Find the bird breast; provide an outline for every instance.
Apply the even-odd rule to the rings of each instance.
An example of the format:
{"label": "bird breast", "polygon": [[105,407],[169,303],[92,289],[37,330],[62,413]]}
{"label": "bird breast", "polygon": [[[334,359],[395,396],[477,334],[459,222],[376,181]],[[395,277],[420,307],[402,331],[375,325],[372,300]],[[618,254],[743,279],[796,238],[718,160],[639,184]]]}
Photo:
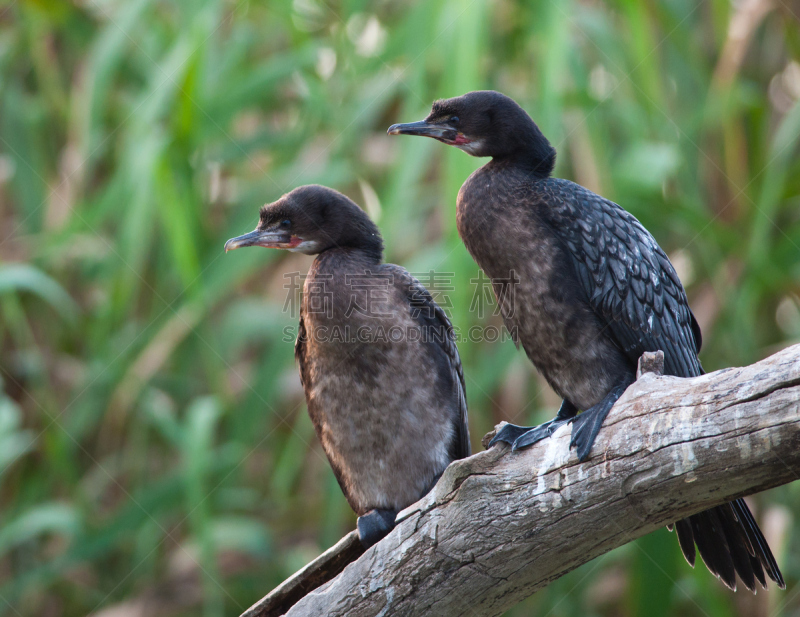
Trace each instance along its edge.
{"label": "bird breast", "polygon": [[573,269],[558,239],[537,214],[537,201],[531,189],[511,174],[483,167],[470,177],[459,193],[457,222],[460,234],[468,250],[478,264],[491,279],[506,325],[517,344],[522,346],[533,363],[557,393],[583,410],[599,402],[616,383],[619,366],[619,351],[603,330],[602,326],[581,292]]}
{"label": "bird breast", "polygon": [[384,276],[357,264],[339,264],[317,268],[306,281],[303,302],[307,339],[305,355],[306,393],[309,412],[320,440],[351,506],[359,515],[373,508],[400,510],[418,500],[450,461],[449,451],[454,435],[452,418],[457,416],[453,393],[437,379],[437,367],[419,338],[420,328],[410,314],[407,302],[394,285],[385,285]]}

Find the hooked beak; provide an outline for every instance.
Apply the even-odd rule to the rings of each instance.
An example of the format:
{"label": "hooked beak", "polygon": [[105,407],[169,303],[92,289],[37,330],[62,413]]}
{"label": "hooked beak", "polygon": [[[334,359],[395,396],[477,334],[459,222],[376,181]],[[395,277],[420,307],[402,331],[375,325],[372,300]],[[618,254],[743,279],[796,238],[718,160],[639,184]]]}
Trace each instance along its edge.
{"label": "hooked beak", "polygon": [[284,232],[277,232],[273,230],[261,230],[257,229],[248,233],[228,240],[225,244],[225,252],[248,246],[259,246],[268,248],[289,249],[296,247],[302,242],[302,239]]}
{"label": "hooked beak", "polygon": [[458,140],[459,134],[456,129],[446,124],[436,124],[427,122],[423,121],[401,124],[395,124],[390,127],[387,132],[390,135],[414,135],[430,137],[449,144],[455,144]]}

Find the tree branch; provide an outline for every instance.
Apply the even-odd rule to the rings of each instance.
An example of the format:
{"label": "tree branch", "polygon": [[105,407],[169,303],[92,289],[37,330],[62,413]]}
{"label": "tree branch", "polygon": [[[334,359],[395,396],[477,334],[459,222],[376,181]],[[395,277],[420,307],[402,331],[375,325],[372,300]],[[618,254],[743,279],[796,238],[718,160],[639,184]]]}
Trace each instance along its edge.
{"label": "tree branch", "polygon": [[350,563],[354,561],[365,552],[359,539],[357,531],[352,531],[343,538],[336,544],[289,578],[242,614],[241,617],[268,617],[284,615],[294,604],[307,594],[335,577]]}
{"label": "tree branch", "polygon": [[570,427],[562,427],[551,437],[526,450],[512,453],[504,444],[450,465],[432,492],[400,514],[394,532],[344,569],[336,578],[303,597],[286,614],[292,617],[324,615],[373,616],[382,615],[498,615],[554,580],[590,560],[666,524],[739,497],[793,481],[800,470],[800,344],[750,366],[723,370],[690,380],[658,375],[658,359],[648,358],[639,367],[645,374],[624,393],[609,415],[586,463],[578,463],[575,452],[569,450]]}

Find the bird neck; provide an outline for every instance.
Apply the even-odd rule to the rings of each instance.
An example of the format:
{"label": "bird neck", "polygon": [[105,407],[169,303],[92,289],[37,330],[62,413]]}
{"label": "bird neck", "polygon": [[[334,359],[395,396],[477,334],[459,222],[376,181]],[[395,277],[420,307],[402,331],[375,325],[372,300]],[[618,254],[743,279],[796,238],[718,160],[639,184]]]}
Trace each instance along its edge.
{"label": "bird neck", "polygon": [[383,241],[379,229],[371,219],[356,205],[352,204],[350,210],[348,225],[346,229],[341,229],[336,242],[336,246],[352,251],[367,261],[378,263],[382,262],[383,252]]}
{"label": "bird neck", "polygon": [[382,246],[344,246],[334,246],[321,252],[317,256],[316,261],[320,263],[345,261],[350,262],[355,262],[369,266],[382,264]]}
{"label": "bird neck", "polygon": [[367,260],[376,264],[380,264],[383,259],[383,243],[380,235],[371,236],[357,246],[353,248],[364,260]]}
{"label": "bird neck", "polygon": [[556,159],[556,151],[538,127],[532,120],[528,119],[528,122],[518,124],[512,134],[513,136],[508,140],[509,144],[503,155],[492,157],[496,160],[504,160],[516,167],[524,170],[529,174],[542,178],[546,178],[550,176],[554,168]]}
{"label": "bird neck", "polygon": [[529,151],[522,151],[504,158],[504,162],[533,176],[539,179],[545,179],[551,176],[555,163],[555,150],[551,148],[551,153],[537,150]]}

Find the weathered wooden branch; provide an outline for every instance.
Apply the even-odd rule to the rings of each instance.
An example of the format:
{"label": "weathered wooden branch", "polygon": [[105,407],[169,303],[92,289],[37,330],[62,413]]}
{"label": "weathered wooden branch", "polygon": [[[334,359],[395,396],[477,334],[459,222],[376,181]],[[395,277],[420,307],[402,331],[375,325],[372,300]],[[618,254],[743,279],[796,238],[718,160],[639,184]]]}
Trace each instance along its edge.
{"label": "weathered wooden branch", "polygon": [[336,544],[289,578],[241,615],[241,617],[268,617],[284,615],[294,604],[307,594],[335,577],[349,564],[354,561],[365,552],[359,539],[357,531],[352,531],[343,538]]}
{"label": "weathered wooden branch", "polygon": [[[798,344],[749,367],[726,369],[697,378],[685,379],[659,375],[659,358],[644,358],[639,367],[645,374],[629,388],[609,414],[588,461],[581,464],[569,446],[569,426],[527,450],[513,453],[504,444],[450,465],[435,488],[423,499],[399,514],[396,529],[330,581],[306,595],[289,609],[287,616],[346,615],[353,617],[385,615],[496,615],[583,563],[671,522],[742,496],[800,479],[800,348]],[[279,613],[258,612],[259,602],[246,615],[253,617]]]}

